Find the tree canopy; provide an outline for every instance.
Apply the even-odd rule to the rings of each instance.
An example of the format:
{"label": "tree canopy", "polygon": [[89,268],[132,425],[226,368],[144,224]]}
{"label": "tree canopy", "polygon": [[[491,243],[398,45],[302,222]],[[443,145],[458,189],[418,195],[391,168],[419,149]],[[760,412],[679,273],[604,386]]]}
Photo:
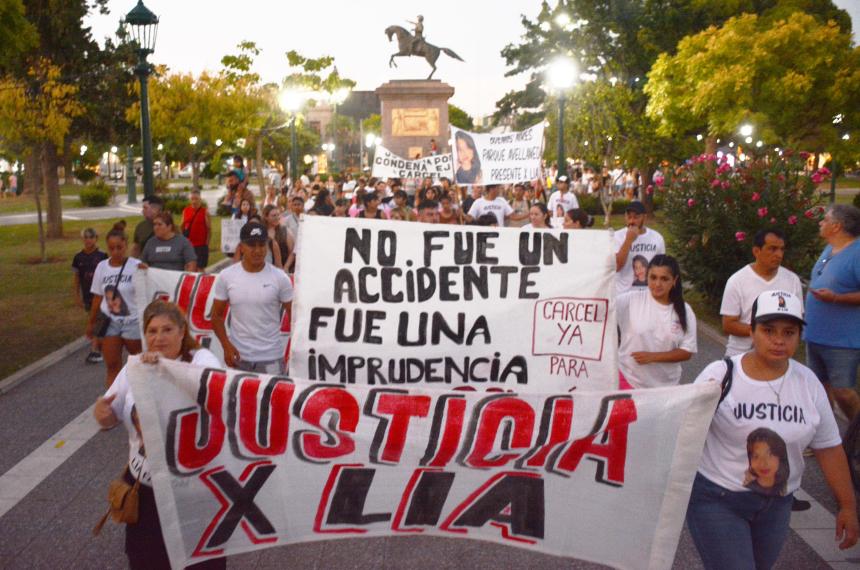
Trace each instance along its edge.
{"label": "tree canopy", "polygon": [[[749,14],[730,19],[720,28],[713,27],[682,40],[675,55],[661,54],[650,73],[646,91],[650,98],[647,113],[658,123],[658,132],[667,136],[676,136],[702,130],[715,137],[734,135],[742,123],[749,122],[755,127],[755,137],[769,144],[820,150],[839,140],[854,110],[858,108],[860,88],[860,48],[852,48],[850,35],[842,30],[836,22],[821,23],[808,14],[796,12],[781,20],[773,20]],[[845,117],[843,124],[833,123],[836,116]]]}

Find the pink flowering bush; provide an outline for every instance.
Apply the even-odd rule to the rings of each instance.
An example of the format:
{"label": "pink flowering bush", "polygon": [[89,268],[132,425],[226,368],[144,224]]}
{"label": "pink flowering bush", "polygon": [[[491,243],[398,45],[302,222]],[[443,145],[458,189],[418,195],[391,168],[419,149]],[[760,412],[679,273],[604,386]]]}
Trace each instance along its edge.
{"label": "pink flowering bush", "polygon": [[751,250],[756,231],[766,228],[777,228],[786,234],[788,243],[784,264],[803,276],[807,275],[822,246],[818,237],[818,222],[824,214],[823,199],[815,187],[830,174],[824,168],[810,174],[803,171],[803,159],[787,150],[782,157],[772,154],[760,157],[733,168],[727,162],[712,155],[697,156],[675,171],[655,193],[663,197],[670,252],[677,256],[687,277],[715,305],[719,304],[727,277],[752,260]]}

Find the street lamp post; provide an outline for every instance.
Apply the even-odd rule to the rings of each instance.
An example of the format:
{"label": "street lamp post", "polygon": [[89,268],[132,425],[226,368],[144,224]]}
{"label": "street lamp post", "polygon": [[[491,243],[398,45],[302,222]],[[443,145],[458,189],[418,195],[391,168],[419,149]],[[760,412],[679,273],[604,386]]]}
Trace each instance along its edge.
{"label": "street lamp post", "polygon": [[125,17],[125,26],[137,44],[138,50],[138,63],[134,70],[140,81],[141,131],[143,158],[143,176],[144,196],[148,198],[154,195],[153,166],[153,159],[148,97],[148,78],[151,72],[151,67],[146,59],[149,54],[154,52],[159,20],[156,15],[143,5],[143,1],[139,0],[137,4]]}
{"label": "street lamp post", "polygon": [[576,78],[576,65],[570,59],[564,58],[559,58],[552,63],[548,71],[548,77],[550,84],[557,93],[558,101],[558,123],[557,154],[558,176],[566,175],[567,169],[564,141],[564,108],[566,100],[565,91],[573,85]]}
{"label": "street lamp post", "polygon": [[299,174],[297,141],[296,122],[297,114],[304,100],[304,94],[300,92],[291,90],[284,90],[279,96],[279,103],[282,109],[291,114],[290,127],[291,142],[290,163],[290,177],[293,183],[298,179]]}
{"label": "street lamp post", "polygon": [[337,142],[337,117],[338,119],[337,109],[339,104],[343,103],[349,94],[349,90],[344,88],[340,88],[329,94],[329,100],[332,105],[333,114],[332,127],[332,133],[333,147],[330,170],[334,172],[337,162],[337,152],[336,148]]}

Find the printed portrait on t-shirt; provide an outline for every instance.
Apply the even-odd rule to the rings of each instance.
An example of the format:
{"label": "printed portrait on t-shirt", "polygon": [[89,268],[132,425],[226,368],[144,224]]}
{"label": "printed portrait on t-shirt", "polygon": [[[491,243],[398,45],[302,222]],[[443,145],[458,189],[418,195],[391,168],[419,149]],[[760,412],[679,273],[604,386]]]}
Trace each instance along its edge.
{"label": "printed portrait on t-shirt", "polygon": [[111,285],[105,287],[104,291],[105,299],[111,316],[128,316],[129,312],[128,307],[122,296],[115,286]]}
{"label": "printed portrait on t-shirt", "polygon": [[756,493],[772,496],[785,496],[790,472],[786,445],[781,436],[771,429],[761,427],[751,432],[747,439],[748,468],[744,475],[743,485]]}
{"label": "printed portrait on t-shirt", "polygon": [[648,259],[642,255],[636,255],[632,260],[632,264],[634,279],[632,286],[647,286],[647,275]]}

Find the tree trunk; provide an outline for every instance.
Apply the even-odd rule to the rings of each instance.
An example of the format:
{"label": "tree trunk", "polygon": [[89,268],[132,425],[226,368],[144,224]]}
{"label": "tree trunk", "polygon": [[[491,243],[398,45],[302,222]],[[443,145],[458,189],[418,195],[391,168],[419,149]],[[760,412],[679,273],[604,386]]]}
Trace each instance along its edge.
{"label": "tree trunk", "polygon": [[716,138],[711,136],[705,137],[705,154],[711,155],[715,155],[717,151],[717,145]]}
{"label": "tree trunk", "polygon": [[43,187],[46,196],[47,210],[47,223],[48,229],[47,234],[49,239],[58,239],[63,237],[62,216],[62,207],[58,176],[57,171],[59,163],[59,158],[57,155],[57,149],[53,143],[45,143],[43,146],[42,161]]}
{"label": "tree trunk", "polygon": [[64,174],[63,184],[73,184],[75,183],[73,154],[71,148],[71,137],[67,136],[64,140],[62,162]]}
{"label": "tree trunk", "polygon": [[648,186],[653,184],[652,180],[654,173],[653,165],[649,163],[640,168],[639,169],[640,176],[639,187],[639,200],[644,204],[646,211],[649,215],[653,215],[653,194],[649,194],[647,191]]}
{"label": "tree trunk", "polygon": [[25,175],[23,181],[23,187],[22,194],[35,193],[39,191],[42,185],[41,168],[40,149],[39,145],[34,145],[29,150],[24,159],[24,165]]}
{"label": "tree trunk", "polygon": [[199,182],[199,164],[197,160],[193,156],[191,161],[192,171],[192,189],[200,189]]}
{"label": "tree trunk", "polygon": [[[39,185],[34,190],[33,194],[37,210],[37,215],[38,233],[40,246],[41,262],[47,263],[46,242],[46,238],[44,228]],[[47,186],[47,182],[45,174],[44,168],[40,168],[31,172],[31,177],[35,179],[40,177],[42,187]],[[45,152],[43,147],[39,163],[44,164]]]}
{"label": "tree trunk", "polygon": [[260,196],[265,196],[266,183],[264,179],[263,170],[263,147],[264,139],[262,131],[257,137],[256,152],[256,170],[258,179],[258,183],[260,191]]}

